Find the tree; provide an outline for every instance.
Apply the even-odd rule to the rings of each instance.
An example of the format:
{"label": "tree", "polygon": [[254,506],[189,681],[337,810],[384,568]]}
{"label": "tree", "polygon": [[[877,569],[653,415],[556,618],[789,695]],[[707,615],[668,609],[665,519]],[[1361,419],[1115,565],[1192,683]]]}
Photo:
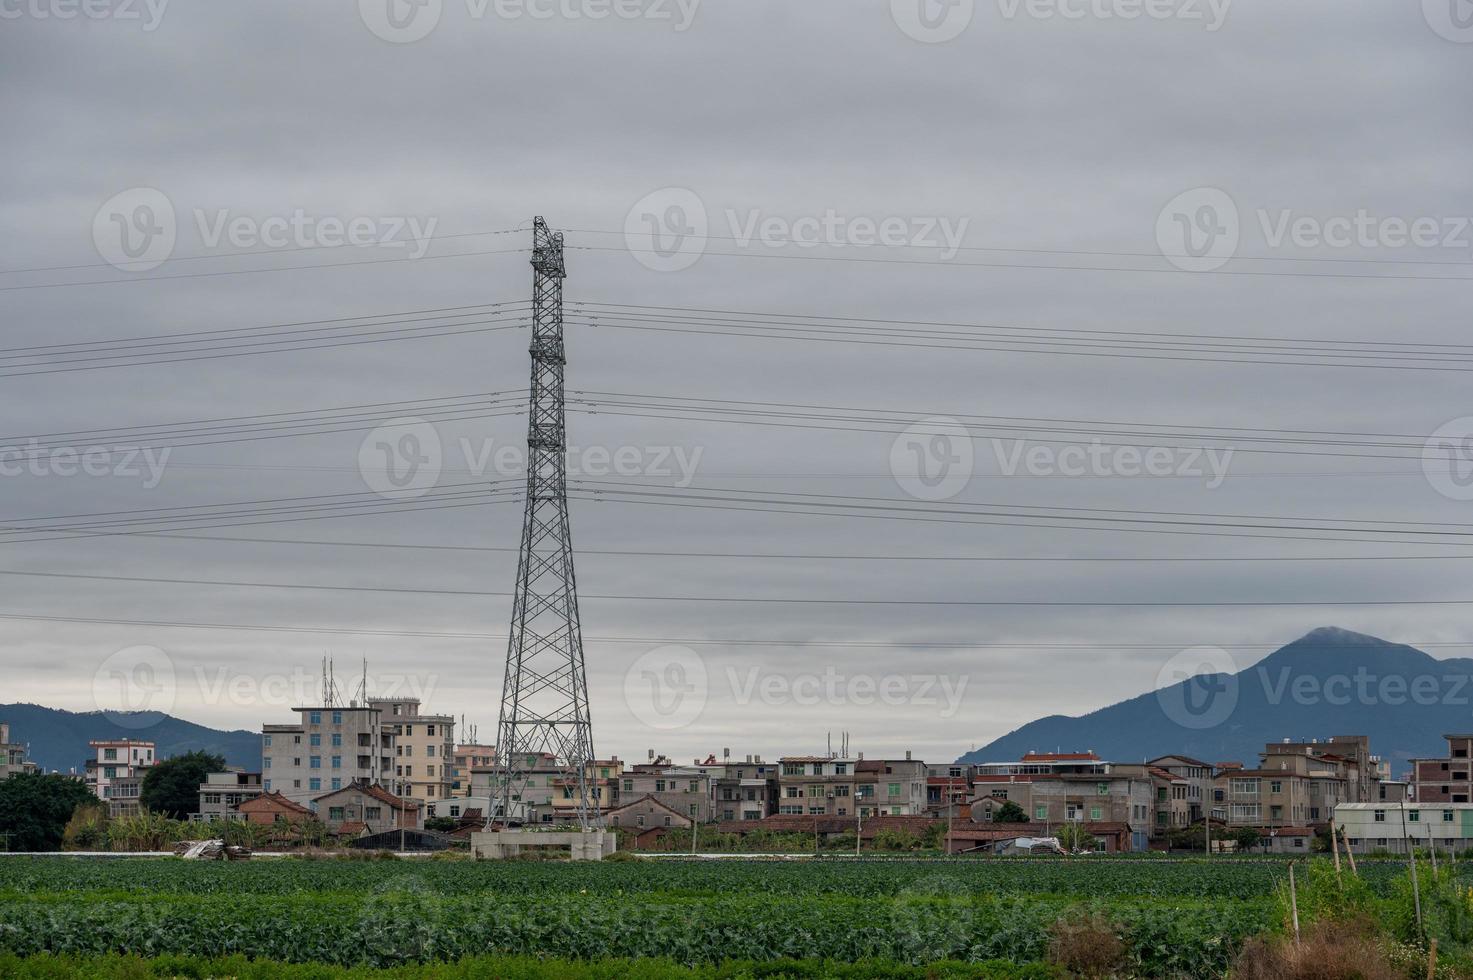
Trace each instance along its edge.
{"label": "tree", "polygon": [[60,849],[66,825],[77,808],[85,804],[98,805],[97,797],[79,780],[56,774],[27,773],[14,775],[0,781],[0,836],[0,840],[8,839],[8,849],[14,851],[50,851]]}
{"label": "tree", "polygon": [[152,812],[159,813],[175,819],[187,819],[190,814],[198,812],[199,800],[199,788],[209,773],[225,770],[224,756],[199,751],[195,751],[161,761],[146,771],[140,790],[140,806]]}
{"label": "tree", "polygon": [[1257,829],[1250,827],[1243,827],[1232,830],[1230,837],[1235,843],[1237,852],[1245,852],[1255,847],[1260,843],[1261,837]]}
{"label": "tree", "polygon": [[1027,814],[1016,802],[1009,800],[993,812],[993,823],[1023,823],[1030,822]]}
{"label": "tree", "polygon": [[427,819],[424,824],[424,829],[430,831],[442,832],[447,833],[455,830],[459,825],[458,821],[450,817],[438,816]]}
{"label": "tree", "polygon": [[63,846],[65,850],[97,850],[106,845],[108,838],[108,812],[101,803],[85,803],[76,808],[64,829],[63,838]]}
{"label": "tree", "polygon": [[1096,850],[1098,843],[1097,839],[1091,834],[1079,823],[1065,823],[1060,829],[1057,836],[1061,846],[1068,853],[1079,853]]}

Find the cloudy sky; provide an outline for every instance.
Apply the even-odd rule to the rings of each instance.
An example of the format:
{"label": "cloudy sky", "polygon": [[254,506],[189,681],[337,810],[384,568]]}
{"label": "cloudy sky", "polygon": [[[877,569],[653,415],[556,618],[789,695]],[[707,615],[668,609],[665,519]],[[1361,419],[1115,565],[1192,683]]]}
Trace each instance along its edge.
{"label": "cloudy sky", "polygon": [[[566,233],[572,518],[596,744],[601,755],[816,752],[848,730],[853,749],[947,760],[1044,713],[1079,713],[1156,687],[1211,646],[1242,667],[1316,626],[1334,624],[1466,657],[1467,605],[1394,602],[1473,599],[1458,536],[1427,533],[1471,522],[1464,475],[1422,452],[1435,431],[1465,446],[1472,183],[1466,99],[1473,54],[1465,1],[1065,0],[621,0],[251,2],[0,1],[0,120],[6,132],[0,245],[6,530],[0,538],[0,697],[80,710],[147,705],[221,728],[286,721],[330,655],[346,697],[366,662],[372,688],[424,693],[429,706],[495,731],[520,524],[514,497],[524,436],[532,216]],[[424,462],[407,493],[386,482],[401,450]]]}

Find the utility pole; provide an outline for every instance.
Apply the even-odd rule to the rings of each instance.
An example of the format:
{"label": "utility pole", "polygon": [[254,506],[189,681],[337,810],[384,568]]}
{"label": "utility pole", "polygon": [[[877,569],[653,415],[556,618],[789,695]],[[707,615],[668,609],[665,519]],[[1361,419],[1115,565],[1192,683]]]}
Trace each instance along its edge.
{"label": "utility pole", "polygon": [[543,218],[534,219],[531,371],[525,511],[498,729],[497,773],[494,789],[504,820],[510,823],[531,771],[543,754],[549,755],[561,775],[575,786],[577,819],[584,830],[602,824],[602,810],[592,805],[588,769],[594,755],[567,503],[562,286],[565,275],[562,234],[551,232]]}

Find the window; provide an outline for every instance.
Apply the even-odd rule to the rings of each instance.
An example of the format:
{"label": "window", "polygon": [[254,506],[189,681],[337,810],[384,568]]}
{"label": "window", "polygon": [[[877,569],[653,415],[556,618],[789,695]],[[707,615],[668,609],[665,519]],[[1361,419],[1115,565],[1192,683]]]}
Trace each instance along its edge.
{"label": "window", "polygon": [[344,808],[341,806],[331,806],[329,809],[329,820],[342,821],[345,819],[344,812]]}
{"label": "window", "polygon": [[436,754],[435,749],[435,745],[431,744],[426,747],[426,755],[429,757],[434,757]]}
{"label": "window", "polygon": [[271,792],[272,782],[270,779],[266,779],[263,784],[264,792]]}
{"label": "window", "polygon": [[1373,820],[1376,822],[1384,823],[1386,818],[1385,810],[1375,810],[1373,814]]}
{"label": "window", "polygon": [[887,788],[889,796],[894,797],[901,795],[901,787],[899,783],[889,783]]}
{"label": "window", "polygon": [[314,777],[309,780],[309,789],[313,791],[321,791],[321,779],[317,777]]}
{"label": "window", "polygon": [[1274,794],[1278,794],[1282,792],[1282,782],[1278,780],[1271,781],[1270,792]]}
{"label": "window", "polygon": [[625,779],[623,782],[623,791],[627,793],[633,792],[633,779]]}
{"label": "window", "polygon": [[664,792],[666,788],[666,782],[662,779],[658,779],[655,784],[656,792]]}
{"label": "window", "polygon": [[331,736],[331,745],[334,747],[341,747],[343,743],[341,733],[333,733]]}
{"label": "window", "polygon": [[699,791],[699,780],[690,780],[689,782],[688,791],[693,793]]}
{"label": "window", "polygon": [[320,769],[322,766],[322,760],[320,756],[311,756],[309,760],[309,768],[314,769]]}
{"label": "window", "polygon": [[313,725],[321,725],[321,711],[313,711],[309,713],[309,723]]}
{"label": "window", "polygon": [[431,724],[427,724],[426,729],[426,735],[432,737],[435,735],[435,725]]}
{"label": "window", "polygon": [[645,819],[644,815],[637,815],[636,826],[643,827],[645,824]]}
{"label": "window", "polygon": [[847,774],[847,763],[840,762],[834,764],[834,775],[843,775]]}
{"label": "window", "polygon": [[1097,784],[1097,795],[1105,796],[1109,794],[1109,783],[1102,782]]}
{"label": "window", "polygon": [[338,790],[342,788],[340,778],[331,778],[330,788],[333,790]]}
{"label": "window", "polygon": [[1451,810],[1442,810],[1442,822],[1452,822],[1454,818],[1454,812]]}
{"label": "window", "polygon": [[1419,822],[1420,818],[1420,811],[1415,810],[1408,812],[1407,817],[1410,822]]}
{"label": "window", "polygon": [[1102,808],[1098,806],[1092,806],[1089,811],[1090,815],[1089,819],[1092,821],[1100,821],[1102,818]]}
{"label": "window", "polygon": [[1035,819],[1039,821],[1044,821],[1048,819],[1048,808],[1046,804],[1035,806]]}
{"label": "window", "polygon": [[343,715],[341,711],[336,710],[332,712],[331,720],[333,725],[340,726],[343,722]]}
{"label": "window", "polygon": [[270,756],[264,756],[263,759],[263,769],[270,769],[271,767],[272,760]]}
{"label": "window", "polygon": [[336,769],[342,769],[342,757],[337,755],[331,756],[331,768]]}
{"label": "window", "polygon": [[370,806],[365,808],[364,814],[365,820],[371,820],[375,821],[381,819],[382,815],[382,808],[378,806]]}
{"label": "window", "polygon": [[265,734],[263,737],[263,741],[265,746],[270,747],[272,744],[272,736],[269,734]]}

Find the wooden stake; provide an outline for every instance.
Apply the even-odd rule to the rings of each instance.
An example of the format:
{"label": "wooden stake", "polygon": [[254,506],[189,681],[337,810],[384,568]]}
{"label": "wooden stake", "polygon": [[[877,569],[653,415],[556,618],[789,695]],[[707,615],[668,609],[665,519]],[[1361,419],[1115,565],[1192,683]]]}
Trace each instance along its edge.
{"label": "wooden stake", "polygon": [[1436,970],[1437,950],[1438,942],[1436,937],[1433,937],[1430,942],[1426,980],[1435,980]]}
{"label": "wooden stake", "polygon": [[1341,863],[1338,844],[1338,835],[1332,822],[1331,828],[1332,846],[1332,850],[1334,858],[1334,866],[1338,881],[1341,873]]}
{"label": "wooden stake", "polygon": [[1295,879],[1294,865],[1292,861],[1289,866],[1289,883],[1291,894],[1291,906],[1295,943],[1298,944],[1300,940],[1300,930],[1299,917],[1297,907],[1297,893]]}
{"label": "wooden stake", "polygon": [[1359,876],[1354,855],[1348,840],[1348,834],[1344,838],[1346,852],[1352,874]]}

